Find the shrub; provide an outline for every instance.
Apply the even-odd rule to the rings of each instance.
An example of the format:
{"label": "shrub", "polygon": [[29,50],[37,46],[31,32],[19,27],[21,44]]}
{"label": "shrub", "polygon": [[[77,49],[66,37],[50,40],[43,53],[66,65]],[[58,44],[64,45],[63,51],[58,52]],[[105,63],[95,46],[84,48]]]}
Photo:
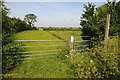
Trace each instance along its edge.
{"label": "shrub", "polygon": [[2,65],[3,63],[2,68],[2,72],[5,73],[9,72],[10,70],[14,68],[20,63],[22,62],[20,60],[21,54],[18,54],[15,52],[22,51],[18,48],[19,44],[17,43],[10,43],[8,44],[3,46],[2,53]]}
{"label": "shrub", "polygon": [[13,35],[9,34],[3,34],[2,39],[3,40],[2,45],[2,72],[5,73],[9,72],[10,70],[14,68],[20,63],[21,63],[20,58],[22,55],[15,52],[21,52],[22,50],[18,48],[18,46],[22,45],[15,42],[13,42],[13,38],[11,36]]}
{"label": "shrub", "polygon": [[74,54],[73,57],[73,64],[72,62],[70,69],[71,67],[71,74],[75,76],[77,78],[97,78],[95,79],[100,78],[119,79],[120,75],[120,73],[118,63],[118,51],[117,53],[118,49],[118,45],[117,42],[118,42],[116,38],[113,38],[109,40],[109,45],[108,43],[107,49],[103,49],[105,48],[102,46],[97,46],[91,49],[90,50],[89,52],[85,52],[77,54]]}
{"label": "shrub", "polygon": [[66,62],[68,54],[68,48],[65,47],[60,49],[62,50],[57,54],[57,58],[63,61],[64,62]]}

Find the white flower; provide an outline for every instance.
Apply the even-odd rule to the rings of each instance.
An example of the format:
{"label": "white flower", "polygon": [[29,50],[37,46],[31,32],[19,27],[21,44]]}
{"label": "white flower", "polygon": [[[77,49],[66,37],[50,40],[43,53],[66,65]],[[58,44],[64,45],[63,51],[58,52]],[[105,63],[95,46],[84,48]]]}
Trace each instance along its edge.
{"label": "white flower", "polygon": [[64,56],[68,58],[70,56],[66,55]]}
{"label": "white flower", "polygon": [[93,60],[90,60],[90,62],[93,62]]}

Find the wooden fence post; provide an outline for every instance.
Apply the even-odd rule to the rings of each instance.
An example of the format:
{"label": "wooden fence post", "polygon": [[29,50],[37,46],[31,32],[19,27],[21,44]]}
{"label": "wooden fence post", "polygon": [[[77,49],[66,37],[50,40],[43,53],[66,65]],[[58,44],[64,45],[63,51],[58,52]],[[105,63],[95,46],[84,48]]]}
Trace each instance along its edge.
{"label": "wooden fence post", "polygon": [[109,13],[106,17],[106,25],[105,32],[104,43],[104,47],[108,46],[107,45],[109,33],[109,29],[110,21],[110,15]]}
{"label": "wooden fence post", "polygon": [[68,51],[69,59],[70,64],[71,63],[73,59],[73,58],[72,54],[73,56],[72,51],[74,50],[74,46],[75,38],[74,36],[70,36],[68,42],[68,47],[69,53]]}
{"label": "wooden fence post", "polygon": [[74,50],[74,45],[75,37],[74,36],[70,36],[68,42],[69,54],[71,50]]}

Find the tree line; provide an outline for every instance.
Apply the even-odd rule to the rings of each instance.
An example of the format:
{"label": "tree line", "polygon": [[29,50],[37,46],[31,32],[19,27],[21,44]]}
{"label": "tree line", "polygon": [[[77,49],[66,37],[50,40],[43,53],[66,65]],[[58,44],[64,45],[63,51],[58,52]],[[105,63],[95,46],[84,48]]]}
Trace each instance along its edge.
{"label": "tree line", "polygon": [[7,9],[3,3],[2,10],[2,32],[3,34],[10,33],[10,34],[23,31],[26,30],[31,30],[35,29],[34,23],[36,20],[36,16],[33,14],[29,14],[25,15],[25,16],[24,20],[18,19],[20,18],[13,17],[9,17],[8,14],[10,13],[10,9]]}
{"label": "tree line", "polygon": [[80,31],[82,29],[79,27],[75,27],[77,28],[71,27],[41,27],[37,29],[49,30],[56,31]]}

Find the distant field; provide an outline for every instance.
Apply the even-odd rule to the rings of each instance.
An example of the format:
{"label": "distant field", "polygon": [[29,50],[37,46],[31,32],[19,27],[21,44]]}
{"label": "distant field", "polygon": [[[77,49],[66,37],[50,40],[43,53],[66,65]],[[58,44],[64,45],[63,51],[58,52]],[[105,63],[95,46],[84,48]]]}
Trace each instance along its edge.
{"label": "distant field", "polygon": [[75,36],[80,37],[80,33],[82,32],[78,31],[48,31],[50,32],[46,31],[32,30],[28,30],[30,31],[24,31],[19,33],[15,35],[14,36],[15,39],[20,40],[60,40],[58,38],[50,34],[49,32],[53,33],[65,39],[67,39],[71,36]]}
{"label": "distant field", "polygon": [[67,39],[71,36],[75,36],[76,41],[77,40],[81,40],[80,33],[80,31],[48,31],[59,36],[64,39],[69,40]]}
{"label": "distant field", "polygon": [[[31,60],[26,60],[19,66],[10,72],[10,74],[16,74],[10,77],[17,78],[68,78],[72,77],[65,72],[68,71],[68,66],[65,62],[64,64],[60,59],[58,59],[56,54],[52,54],[43,52],[33,53],[35,52],[29,54],[32,54],[30,55],[37,54],[41,54],[37,56],[32,56],[28,55],[28,58],[34,58]],[[80,32],[78,31],[49,31],[51,32],[44,31],[34,30],[30,30],[32,31],[27,31],[21,32],[17,34],[16,34],[13,36],[15,40],[62,40],[58,38],[58,36],[66,40],[71,36],[80,36]],[[55,45],[67,45],[67,42],[22,42],[22,45],[25,46],[40,46],[38,47],[28,48],[24,48],[24,51],[28,52],[35,51],[52,50],[60,50],[64,48],[65,47],[67,46],[58,47],[54,46],[50,47],[47,46]],[[54,34],[58,35],[57,36],[57,37],[53,35]],[[47,47],[39,47],[41,46],[45,46]],[[59,53],[58,51],[57,53]],[[46,55],[43,55],[44,54]]]}
{"label": "distant field", "polygon": [[[80,39],[78,40],[82,39],[80,37],[80,31],[51,31],[47,32],[49,31],[45,31],[33,30],[35,31],[31,30],[32,31],[26,31],[19,33],[15,35],[14,36],[15,40],[62,40],[57,37],[53,35],[52,34],[52,33],[57,35],[62,38],[66,40],[69,40],[67,39],[71,36],[77,36],[78,37],[77,40]],[[27,48],[24,50],[29,51],[35,51],[38,50],[36,51],[43,50],[55,50],[61,47],[57,47],[53,45],[67,45],[67,42],[23,42],[22,44],[26,46],[39,46],[39,47],[32,48],[34,47],[30,48]],[[40,46],[51,46],[53,47],[41,47],[40,49]]]}

